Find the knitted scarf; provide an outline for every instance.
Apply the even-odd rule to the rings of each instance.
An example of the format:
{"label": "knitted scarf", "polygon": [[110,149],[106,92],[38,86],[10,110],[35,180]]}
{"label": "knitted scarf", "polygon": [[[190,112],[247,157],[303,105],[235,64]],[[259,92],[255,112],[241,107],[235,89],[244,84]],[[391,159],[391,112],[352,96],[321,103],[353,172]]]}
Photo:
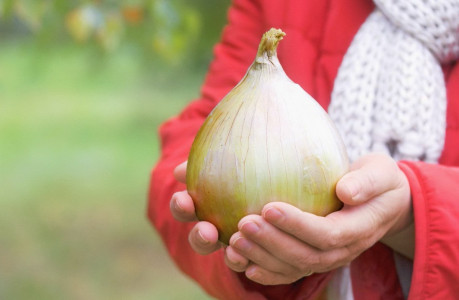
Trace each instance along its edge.
{"label": "knitted scarf", "polygon": [[333,90],[329,113],[344,139],[351,162],[368,152],[385,152],[395,159],[420,160],[437,163],[443,149],[446,123],[446,89],[441,64],[451,63],[459,57],[459,0],[374,0],[376,7],[358,31],[345,55],[338,71]]}
{"label": "knitted scarf", "polygon": [[[358,31],[344,57],[335,80],[329,111],[331,117],[343,137],[351,162],[368,152],[384,152],[396,159],[419,160],[430,162],[437,162],[443,149],[446,123],[446,88],[441,65],[451,63],[459,58],[459,0],[374,0],[376,7]],[[353,299],[350,278],[349,267],[342,267],[331,281],[329,290],[335,299],[346,300]],[[410,271],[399,267],[400,263],[396,260],[404,296],[407,297],[410,283]]]}

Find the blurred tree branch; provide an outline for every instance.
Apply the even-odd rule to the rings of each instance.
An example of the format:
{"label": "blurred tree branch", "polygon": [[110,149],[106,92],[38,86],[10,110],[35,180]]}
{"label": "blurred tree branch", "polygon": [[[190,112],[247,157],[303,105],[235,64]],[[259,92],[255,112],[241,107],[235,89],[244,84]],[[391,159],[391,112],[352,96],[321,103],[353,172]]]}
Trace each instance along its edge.
{"label": "blurred tree branch", "polygon": [[192,1],[178,0],[28,0],[0,0],[0,33],[3,37],[18,38],[28,38],[33,37],[46,45],[51,45],[65,41],[83,45],[94,46],[107,54],[116,50],[123,45],[128,45],[138,48],[141,53],[157,59],[170,65],[175,65],[188,59],[199,61],[203,59],[200,55],[209,56],[211,46],[218,37],[220,30],[226,19],[226,11],[230,0],[216,0],[212,1],[198,0]]}

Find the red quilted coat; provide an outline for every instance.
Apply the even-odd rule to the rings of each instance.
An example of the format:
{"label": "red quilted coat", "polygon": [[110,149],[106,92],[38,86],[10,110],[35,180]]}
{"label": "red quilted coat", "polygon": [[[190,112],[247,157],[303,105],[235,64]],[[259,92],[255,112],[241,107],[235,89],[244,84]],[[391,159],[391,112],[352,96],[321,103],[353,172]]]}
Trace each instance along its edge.
{"label": "red quilted coat", "polygon": [[[224,263],[222,250],[207,256],[197,255],[188,244],[187,235],[193,224],[185,224],[174,220],[169,210],[169,200],[175,191],[184,190],[185,186],[174,179],[172,174],[175,166],[186,160],[194,137],[205,118],[221,98],[242,78],[255,56],[262,33],[272,27],[280,28],[288,34],[280,44],[278,51],[280,61],[289,77],[300,85],[324,107],[328,107],[333,83],[343,56],[360,26],[375,7],[371,0],[235,0],[229,12],[229,23],[224,30],[221,42],[215,47],[215,57],[205,81],[200,98],[190,103],[179,116],[171,119],[162,125],[159,132],[161,141],[161,156],[153,172],[149,197],[148,215],[161,236],[171,256],[181,270],[193,278],[211,295],[220,299],[314,299],[326,285],[332,274],[315,274],[289,285],[263,286],[248,280],[244,275],[233,272]],[[408,178],[411,186],[415,221],[415,251],[414,266],[409,299],[459,299],[459,167],[459,80],[459,66],[452,64],[443,67],[447,85],[448,109],[445,147],[439,165],[435,165],[418,162],[399,162],[400,166]],[[378,242],[351,263],[352,288],[355,299],[403,299],[392,251]]]}

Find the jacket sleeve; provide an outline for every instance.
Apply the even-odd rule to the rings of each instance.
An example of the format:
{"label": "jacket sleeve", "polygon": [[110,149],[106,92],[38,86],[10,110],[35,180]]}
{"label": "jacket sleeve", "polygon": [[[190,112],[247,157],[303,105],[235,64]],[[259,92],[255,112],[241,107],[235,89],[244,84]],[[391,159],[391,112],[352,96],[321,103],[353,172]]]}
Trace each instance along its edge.
{"label": "jacket sleeve", "polygon": [[235,0],[228,13],[229,23],[224,29],[221,42],[214,49],[214,58],[201,91],[201,98],[192,102],[182,111],[180,115],[167,121],[160,127],[159,132],[161,144],[161,156],[152,173],[149,196],[148,213],[149,218],[159,233],[170,255],[179,268],[195,280],[211,295],[220,299],[281,299],[296,298],[301,294],[303,299],[314,297],[326,283],[331,274],[316,274],[291,285],[269,286],[259,285],[247,279],[244,274],[239,274],[232,271],[224,264],[223,251],[218,251],[210,255],[202,256],[195,253],[188,244],[188,233],[194,224],[175,221],[172,216],[169,209],[169,202],[173,193],[177,191],[183,190],[187,187],[173,179],[173,169],[180,163],[186,160],[194,137],[205,118],[216,104],[242,78],[255,56],[261,35],[268,28],[263,23],[261,3],[251,0]]}
{"label": "jacket sleeve", "polygon": [[456,299],[459,294],[459,273],[456,268],[459,264],[459,167],[453,167],[416,162],[400,162],[400,166],[409,180],[412,193],[415,227],[415,253],[412,279],[409,299]]}

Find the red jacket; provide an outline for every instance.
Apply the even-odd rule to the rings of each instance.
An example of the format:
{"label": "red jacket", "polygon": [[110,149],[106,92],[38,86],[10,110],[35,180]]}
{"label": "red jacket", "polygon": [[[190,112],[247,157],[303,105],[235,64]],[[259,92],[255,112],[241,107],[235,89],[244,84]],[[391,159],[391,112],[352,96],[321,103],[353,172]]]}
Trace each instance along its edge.
{"label": "red jacket", "polygon": [[[229,23],[224,30],[222,40],[215,48],[215,57],[202,89],[202,96],[188,105],[180,115],[164,123],[160,129],[162,151],[160,159],[153,171],[149,199],[148,215],[163,239],[171,256],[181,270],[193,278],[212,296],[223,299],[313,299],[327,283],[332,274],[315,274],[290,285],[262,286],[247,279],[244,275],[233,272],[224,263],[222,250],[207,256],[197,255],[189,246],[187,236],[193,224],[185,224],[174,220],[169,210],[169,200],[175,191],[184,190],[186,186],[174,180],[172,173],[175,166],[187,159],[188,153],[194,137],[205,118],[221,98],[240,80],[255,57],[259,41],[263,32],[272,27],[280,28],[287,33],[278,50],[279,58],[288,76],[299,84],[325,108],[328,106],[335,76],[345,53],[359,27],[374,8],[371,0],[330,0],[324,1],[288,0],[235,0],[229,12]],[[447,89],[448,105],[445,147],[439,165],[435,165],[418,162],[403,162],[399,164],[409,180],[412,192],[415,221],[415,254],[413,274],[409,299],[459,299],[459,168],[453,166],[459,166],[459,67],[455,65],[444,66]],[[354,299],[403,299],[395,267],[392,250],[379,243],[359,256],[351,265]]]}

